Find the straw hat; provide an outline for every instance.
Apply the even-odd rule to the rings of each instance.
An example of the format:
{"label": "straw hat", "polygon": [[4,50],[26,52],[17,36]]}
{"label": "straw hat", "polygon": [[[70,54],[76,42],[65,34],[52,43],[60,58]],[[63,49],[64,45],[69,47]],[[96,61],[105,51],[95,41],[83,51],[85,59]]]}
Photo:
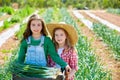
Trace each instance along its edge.
{"label": "straw hat", "polygon": [[65,30],[67,32],[70,39],[70,41],[73,47],[77,42],[78,40],[78,36],[76,31],[73,27],[73,26],[66,24],[65,25],[62,21],[62,23],[56,23],[58,24],[54,23],[51,23],[46,25],[47,28],[49,33],[50,33],[51,36],[53,36],[53,30],[56,28],[61,28]]}

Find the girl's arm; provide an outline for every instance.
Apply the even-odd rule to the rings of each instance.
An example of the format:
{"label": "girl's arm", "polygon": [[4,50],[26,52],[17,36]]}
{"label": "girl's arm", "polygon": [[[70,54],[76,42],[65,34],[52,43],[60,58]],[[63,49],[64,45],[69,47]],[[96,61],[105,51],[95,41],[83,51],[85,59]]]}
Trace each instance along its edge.
{"label": "girl's arm", "polygon": [[51,39],[49,37],[47,40],[48,44],[47,42],[48,52],[53,61],[60,65],[62,67],[60,68],[65,68],[67,65],[67,63],[60,58],[56,51],[53,43]]}
{"label": "girl's arm", "polygon": [[78,57],[77,52],[73,49],[71,54],[70,57],[69,61],[69,65],[71,68],[72,69],[76,70],[77,72],[78,68]]}
{"label": "girl's arm", "polygon": [[77,70],[73,69],[68,73],[68,79],[70,79],[75,75],[76,71]]}
{"label": "girl's arm", "polygon": [[73,50],[70,56],[70,59],[69,64],[71,68],[71,72],[70,70],[68,77],[69,77],[69,79],[74,76],[74,75],[78,69],[78,56],[76,51],[74,50]]}
{"label": "girl's arm", "polygon": [[24,63],[26,50],[27,50],[27,44],[26,40],[23,40],[20,45],[20,48],[18,54],[17,61],[20,63]]}

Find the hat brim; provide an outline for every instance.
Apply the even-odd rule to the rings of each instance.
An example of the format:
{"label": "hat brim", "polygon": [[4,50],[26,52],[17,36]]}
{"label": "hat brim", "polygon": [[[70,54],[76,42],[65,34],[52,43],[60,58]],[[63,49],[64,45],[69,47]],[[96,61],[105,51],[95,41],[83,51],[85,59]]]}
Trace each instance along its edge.
{"label": "hat brim", "polygon": [[55,28],[61,28],[65,30],[68,34],[70,39],[71,39],[70,42],[71,40],[71,45],[73,45],[73,46],[77,43],[78,39],[78,35],[76,31],[73,26],[72,26],[68,24],[63,24],[57,23],[59,24],[51,23],[49,24],[46,25],[46,26],[51,37],[53,37],[53,32]]}

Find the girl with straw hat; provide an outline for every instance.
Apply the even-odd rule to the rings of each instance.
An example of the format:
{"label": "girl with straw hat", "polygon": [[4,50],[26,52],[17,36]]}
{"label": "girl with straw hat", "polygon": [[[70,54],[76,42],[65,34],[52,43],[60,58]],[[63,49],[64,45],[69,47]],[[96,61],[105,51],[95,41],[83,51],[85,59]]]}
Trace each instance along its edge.
{"label": "girl with straw hat", "polygon": [[[74,47],[74,46],[76,43],[78,39],[77,33],[74,28],[70,25],[61,23],[57,23],[59,24],[47,24],[47,28],[49,32],[49,33],[51,36],[57,51],[59,55],[64,61],[68,63],[72,70],[69,72],[68,76],[69,80],[74,80],[74,75],[75,73],[78,69],[78,56],[76,51]],[[52,61],[52,60],[49,56],[48,59],[48,63],[50,67],[54,67],[61,68],[59,65]]]}

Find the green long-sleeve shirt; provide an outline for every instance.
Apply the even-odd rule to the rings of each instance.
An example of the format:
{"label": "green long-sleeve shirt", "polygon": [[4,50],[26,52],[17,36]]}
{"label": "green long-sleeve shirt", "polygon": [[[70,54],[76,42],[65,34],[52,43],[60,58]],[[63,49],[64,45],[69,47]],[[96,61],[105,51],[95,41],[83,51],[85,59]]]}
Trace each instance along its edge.
{"label": "green long-sleeve shirt", "polygon": [[[54,61],[58,64],[63,68],[66,68],[64,67],[68,64],[62,60],[59,56],[56,51],[53,43],[51,39],[50,38],[45,36],[44,43],[44,49],[46,57],[48,56],[46,55],[50,55],[53,60]],[[25,59],[26,52],[28,44],[27,44],[26,40],[24,40],[21,42],[20,49],[18,55],[17,61],[20,63],[24,63]],[[31,39],[31,45],[39,45],[41,41],[39,40],[35,40],[32,36]]]}

